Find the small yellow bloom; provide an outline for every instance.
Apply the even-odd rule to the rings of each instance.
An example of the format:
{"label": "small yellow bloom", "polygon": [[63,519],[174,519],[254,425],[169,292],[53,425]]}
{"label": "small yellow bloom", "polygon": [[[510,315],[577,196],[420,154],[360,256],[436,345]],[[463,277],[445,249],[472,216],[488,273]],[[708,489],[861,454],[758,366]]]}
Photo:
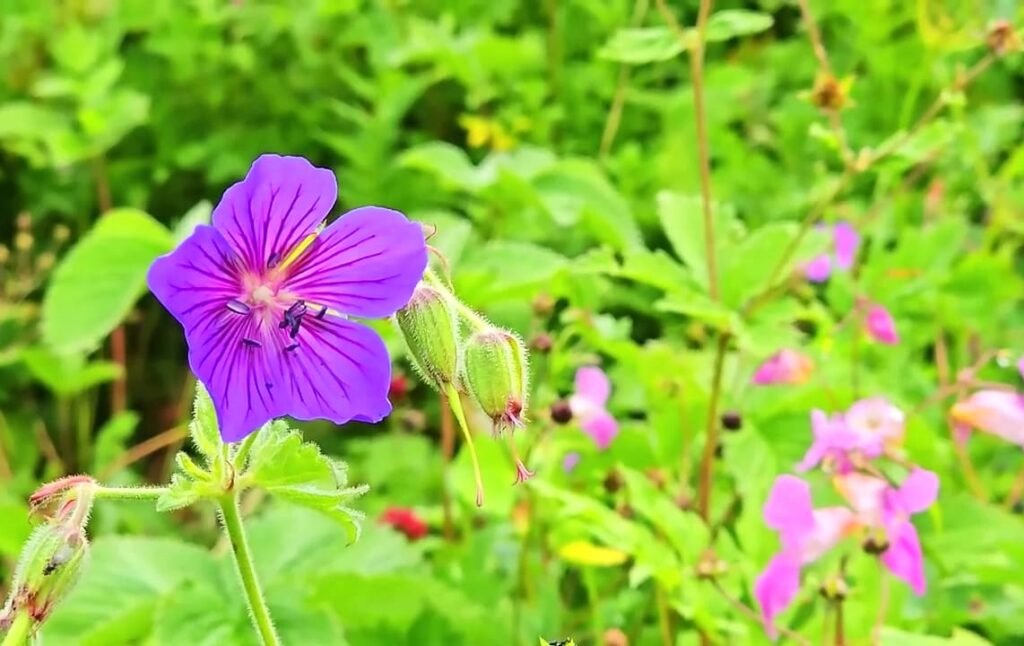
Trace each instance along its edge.
{"label": "small yellow bloom", "polygon": [[597,545],[584,540],[575,540],[560,547],[558,552],[561,558],[570,563],[578,565],[601,567],[608,567],[620,565],[626,561],[629,556],[625,553],[615,549]]}

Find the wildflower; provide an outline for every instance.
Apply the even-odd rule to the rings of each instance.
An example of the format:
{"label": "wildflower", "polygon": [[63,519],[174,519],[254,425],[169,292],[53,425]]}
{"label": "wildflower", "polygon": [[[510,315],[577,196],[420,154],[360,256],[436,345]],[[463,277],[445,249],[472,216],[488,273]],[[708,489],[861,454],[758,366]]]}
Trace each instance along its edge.
{"label": "wildflower", "polygon": [[841,494],[846,498],[857,515],[857,523],[875,543],[874,550],[880,552],[880,561],[893,575],[907,583],[918,596],[923,595],[926,589],[924,574],[923,555],[916,529],[910,521],[912,515],[924,511],[936,501],[939,487],[939,478],[935,473],[921,468],[914,468],[899,487],[895,488],[882,479],[859,473],[852,473],[836,478],[836,485]]}
{"label": "wildflower", "polygon": [[287,415],[300,419],[325,418],[339,424],[352,420],[376,423],[391,411],[387,397],[391,366],[384,343],[374,331],[344,316],[388,317],[408,301],[426,266],[427,254],[421,227],[396,211],[378,207],[359,207],[324,228],[320,226],[337,198],[337,182],[331,171],[314,167],[305,158],[263,155],[254,162],[245,179],[229,188],[212,214],[212,226],[200,225],[177,249],[155,261],[148,274],[149,289],[184,327],[192,370],[210,392],[225,441],[238,441],[272,418]]}
{"label": "wildflower", "polygon": [[380,517],[380,522],[390,526],[407,537],[411,541],[415,541],[424,537],[428,532],[428,526],[424,520],[411,508],[398,507],[388,507]]}
{"label": "wildflower", "polygon": [[606,404],[610,394],[610,382],[607,376],[600,368],[593,366],[579,368],[575,376],[575,392],[569,397],[569,404],[573,417],[579,420],[580,428],[593,439],[598,448],[602,450],[606,449],[618,433],[618,423],[606,409]]}
{"label": "wildflower", "polygon": [[804,266],[805,277],[812,282],[818,283],[823,282],[831,276],[834,261],[836,269],[848,270],[853,266],[860,243],[860,237],[855,228],[847,222],[842,221],[835,224],[832,228],[832,253],[825,253],[815,257]]}
{"label": "wildflower", "polygon": [[811,412],[813,443],[797,467],[798,471],[806,471],[824,462],[830,468],[842,473],[849,471],[862,459],[873,459],[879,457],[902,440],[904,432],[904,415],[899,409],[882,397],[863,399],[855,403],[843,414],[828,415],[819,409]]}
{"label": "wildflower", "polygon": [[1024,395],[1010,390],[981,390],[974,393],[964,400],[953,405],[951,412],[951,417],[957,429],[965,435],[972,428],[998,436],[1009,442],[1024,447]]}
{"label": "wildflower", "polygon": [[864,324],[866,330],[871,337],[878,342],[883,344],[892,345],[898,344],[900,340],[893,317],[885,307],[876,303],[868,306],[865,316]]}
{"label": "wildflower", "polygon": [[783,349],[771,356],[758,367],[752,379],[753,383],[758,385],[801,384],[809,380],[814,368],[812,361],[807,357],[794,350]]}
{"label": "wildflower", "polygon": [[799,591],[801,567],[816,560],[837,544],[855,528],[855,514],[844,506],[814,509],[809,484],[794,476],[784,475],[776,479],[763,510],[764,519],[767,525],[779,534],[782,549],[771,560],[756,580],[754,595],[760,607],[766,632],[772,637],[776,636],[774,618],[789,606]]}
{"label": "wildflower", "polygon": [[489,328],[472,334],[465,344],[463,370],[464,382],[470,394],[480,407],[492,420],[495,432],[519,428],[525,425],[528,385],[527,355],[520,338],[511,332],[496,328]]}

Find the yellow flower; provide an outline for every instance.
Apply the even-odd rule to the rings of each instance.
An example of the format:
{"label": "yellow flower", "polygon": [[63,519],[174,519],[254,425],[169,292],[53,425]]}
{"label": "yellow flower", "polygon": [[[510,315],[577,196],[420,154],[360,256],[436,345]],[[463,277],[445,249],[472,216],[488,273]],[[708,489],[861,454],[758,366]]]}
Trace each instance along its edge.
{"label": "yellow flower", "polygon": [[576,540],[561,546],[558,551],[561,558],[569,563],[586,566],[607,567],[619,565],[625,562],[629,556],[625,553],[615,549],[597,545],[584,540]]}

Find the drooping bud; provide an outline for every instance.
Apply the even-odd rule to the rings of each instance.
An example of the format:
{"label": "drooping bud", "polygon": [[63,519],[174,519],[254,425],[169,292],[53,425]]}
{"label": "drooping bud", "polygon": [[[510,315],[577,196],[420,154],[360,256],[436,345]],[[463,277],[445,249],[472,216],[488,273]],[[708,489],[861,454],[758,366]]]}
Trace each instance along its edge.
{"label": "drooping bud", "polygon": [[444,392],[446,384],[454,384],[458,373],[459,358],[458,341],[458,322],[450,297],[434,287],[421,283],[416,289],[406,306],[396,313],[395,320],[409,350],[412,363],[427,383]]}
{"label": "drooping bud", "polygon": [[67,523],[53,523],[40,526],[30,537],[24,548],[11,585],[11,595],[4,607],[6,613],[26,612],[36,625],[42,623],[50,614],[57,604],[72,588],[78,580],[88,553],[88,543],[82,527]]}
{"label": "drooping bud", "polygon": [[464,350],[464,383],[470,394],[480,407],[494,422],[495,430],[512,429],[523,426],[526,411],[528,387],[528,373],[526,352],[519,337],[505,330],[490,328],[473,334],[467,341]]}

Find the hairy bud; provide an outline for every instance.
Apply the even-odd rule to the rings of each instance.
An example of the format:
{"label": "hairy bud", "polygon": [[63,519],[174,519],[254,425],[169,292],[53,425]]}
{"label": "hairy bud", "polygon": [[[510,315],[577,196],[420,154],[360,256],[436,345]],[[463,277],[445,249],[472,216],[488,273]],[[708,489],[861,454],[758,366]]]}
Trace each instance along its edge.
{"label": "hairy bud", "polygon": [[470,394],[480,407],[494,422],[496,430],[512,429],[523,426],[526,410],[528,386],[527,356],[522,341],[514,334],[505,330],[491,328],[473,334],[467,341],[464,350],[463,376],[465,385]]}
{"label": "hairy bud", "polygon": [[446,385],[455,383],[458,372],[459,356],[457,317],[449,297],[434,287],[421,283],[416,289],[406,306],[396,313],[395,320],[409,350],[413,365],[429,385],[443,391]]}
{"label": "hairy bud", "polygon": [[48,617],[58,602],[73,588],[79,577],[88,555],[88,543],[83,528],[72,524],[54,523],[40,526],[30,537],[24,548],[12,581],[10,595],[4,607],[3,614],[12,616],[16,613],[23,612],[29,615],[34,623],[38,625]]}

